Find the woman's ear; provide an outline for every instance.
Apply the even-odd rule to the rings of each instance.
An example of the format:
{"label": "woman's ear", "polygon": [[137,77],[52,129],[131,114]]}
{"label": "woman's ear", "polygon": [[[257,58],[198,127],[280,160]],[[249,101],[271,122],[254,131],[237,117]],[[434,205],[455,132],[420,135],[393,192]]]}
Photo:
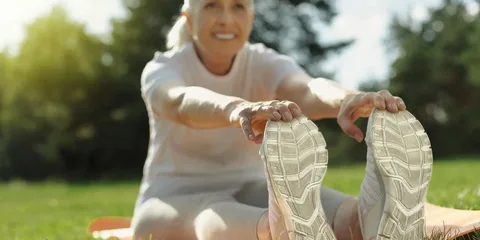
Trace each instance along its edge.
{"label": "woman's ear", "polygon": [[187,33],[188,32],[191,36],[192,34],[192,30],[193,28],[191,16],[190,14],[184,11],[182,13],[183,18],[184,16],[186,20]]}

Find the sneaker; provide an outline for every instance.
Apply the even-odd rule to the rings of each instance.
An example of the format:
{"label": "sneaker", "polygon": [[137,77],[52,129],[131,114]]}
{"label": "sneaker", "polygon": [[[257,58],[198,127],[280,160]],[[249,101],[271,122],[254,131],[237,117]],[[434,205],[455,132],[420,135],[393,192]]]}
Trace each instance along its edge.
{"label": "sneaker", "polygon": [[369,118],[365,142],[368,148],[366,172],[358,199],[358,210],[362,232],[364,240],[377,239],[387,239],[410,240],[424,239],[426,235],[425,204],[427,192],[432,173],[432,166],[433,158],[429,139],[419,121],[408,111],[401,111],[395,114],[384,110],[374,110]]}
{"label": "sneaker", "polygon": [[[289,122],[273,121],[268,122],[265,129],[263,142],[260,148],[260,154],[265,164],[269,191],[272,201],[269,202],[269,216],[273,239],[284,239],[286,235],[291,240],[316,240],[320,239],[335,240],[335,235],[328,222],[320,200],[320,188],[327,169],[328,157],[325,140],[315,124],[309,120],[304,115]],[[279,232],[278,225],[282,226]]]}

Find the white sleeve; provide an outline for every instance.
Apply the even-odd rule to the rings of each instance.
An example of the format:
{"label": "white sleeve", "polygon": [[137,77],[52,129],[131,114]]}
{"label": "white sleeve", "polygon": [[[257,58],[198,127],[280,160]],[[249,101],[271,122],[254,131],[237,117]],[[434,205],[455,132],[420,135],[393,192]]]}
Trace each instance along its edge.
{"label": "white sleeve", "polygon": [[274,50],[260,45],[257,50],[261,63],[258,69],[263,72],[263,84],[262,88],[265,89],[270,96],[275,96],[277,88],[282,80],[291,75],[299,72],[304,71],[301,66],[296,63],[294,59],[288,56],[281,54]]}
{"label": "white sleeve", "polygon": [[172,63],[171,65],[172,60],[161,53],[157,52],[155,55],[154,59],[147,63],[142,73],[141,78],[141,93],[143,98],[147,105],[147,107],[151,107],[151,96],[155,88],[158,84],[176,82],[179,84],[183,84],[183,81],[177,72]]}

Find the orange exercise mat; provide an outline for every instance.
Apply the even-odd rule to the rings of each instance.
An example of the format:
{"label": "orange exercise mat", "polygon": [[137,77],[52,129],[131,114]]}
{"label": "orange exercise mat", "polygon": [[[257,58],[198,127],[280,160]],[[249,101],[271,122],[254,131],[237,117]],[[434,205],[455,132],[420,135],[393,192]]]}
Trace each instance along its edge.
{"label": "orange exercise mat", "polygon": [[[433,233],[444,232],[449,232],[452,240],[454,239],[465,236],[480,229],[480,210],[462,210],[437,206],[433,204],[427,203],[426,206],[427,231],[429,235]],[[90,235],[97,239],[101,239],[132,240],[132,231],[130,228],[131,219],[126,217],[100,217],[92,221],[88,227],[88,231]]]}

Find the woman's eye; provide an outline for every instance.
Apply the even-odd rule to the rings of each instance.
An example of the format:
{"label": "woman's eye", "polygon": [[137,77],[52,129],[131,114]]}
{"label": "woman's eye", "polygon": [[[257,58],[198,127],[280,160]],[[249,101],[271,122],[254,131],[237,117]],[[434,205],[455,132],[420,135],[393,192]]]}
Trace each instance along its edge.
{"label": "woman's eye", "polygon": [[244,4],[238,3],[239,4],[235,4],[235,8],[240,9],[244,9],[245,8]]}
{"label": "woman's eye", "polygon": [[209,2],[211,3],[207,3],[205,6],[205,8],[213,8],[217,6],[218,5],[214,2]]}

